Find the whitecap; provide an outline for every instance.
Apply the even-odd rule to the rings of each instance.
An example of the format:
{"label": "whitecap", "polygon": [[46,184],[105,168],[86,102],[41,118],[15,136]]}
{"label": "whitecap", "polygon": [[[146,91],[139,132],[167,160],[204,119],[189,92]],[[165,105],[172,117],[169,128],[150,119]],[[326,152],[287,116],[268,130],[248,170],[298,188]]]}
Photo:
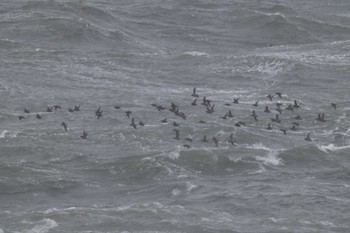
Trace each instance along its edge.
{"label": "whitecap", "polygon": [[345,146],[336,146],[332,143],[328,145],[317,145],[318,149],[319,149],[324,152],[327,153],[330,151],[335,151],[347,149],[350,149],[350,144]]}
{"label": "whitecap", "polygon": [[203,52],[193,51],[188,51],[184,52],[185,55],[198,56],[204,56],[208,57],[210,55],[208,54]]}
{"label": "whitecap", "polygon": [[49,230],[58,226],[57,222],[51,219],[47,218],[41,220],[39,225],[34,226],[34,227],[26,232],[30,233],[44,233],[49,232]]}
{"label": "whitecap", "polygon": [[274,166],[283,165],[284,163],[283,159],[282,159],[277,156],[279,152],[278,150],[272,150],[266,155],[268,156],[256,156],[255,159],[260,162],[261,162],[266,165],[272,165]]}

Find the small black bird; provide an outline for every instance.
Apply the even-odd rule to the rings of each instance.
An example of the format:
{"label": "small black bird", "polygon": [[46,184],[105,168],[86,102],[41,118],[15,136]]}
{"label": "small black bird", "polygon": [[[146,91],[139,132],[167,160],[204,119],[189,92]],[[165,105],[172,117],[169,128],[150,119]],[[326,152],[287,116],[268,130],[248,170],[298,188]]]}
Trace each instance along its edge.
{"label": "small black bird", "polygon": [[216,137],[213,137],[212,140],[215,144],[216,147],[218,147],[218,141]]}
{"label": "small black bird", "polygon": [[18,116],[19,120],[25,119],[25,117],[23,116]]}
{"label": "small black bird", "polygon": [[272,101],[273,96],[270,94],[266,96],[268,97],[267,98],[271,101]]}
{"label": "small black bird", "polygon": [[100,111],[99,111],[95,113],[97,117],[97,119],[100,119],[103,115],[102,116],[103,110],[102,110]]}
{"label": "small black bird", "polygon": [[304,139],[307,141],[312,141],[312,139],[310,137],[310,132],[309,132]]}
{"label": "small black bird", "polygon": [[188,141],[190,142],[193,142],[193,139],[188,137],[184,139]]}
{"label": "small black bird", "polygon": [[191,96],[198,98],[200,97],[196,94],[196,88],[193,88],[193,92]]}
{"label": "small black bird", "polygon": [[294,119],[298,120],[302,120],[301,116],[300,115],[296,115],[298,116],[294,117]]}
{"label": "small black bird", "polygon": [[62,121],[61,126],[63,126],[66,132],[67,132],[67,125],[64,121],[63,123]]}
{"label": "small black bird", "polygon": [[36,114],[36,118],[38,119],[42,119],[42,117],[38,114]]}
{"label": "small black bird", "polygon": [[57,109],[61,109],[61,106],[57,105],[54,105],[54,109],[57,110]]}
{"label": "small black bird", "polygon": [[223,105],[227,106],[231,106],[231,104],[230,103],[226,103]]}
{"label": "small black bird", "polygon": [[157,111],[161,111],[166,109],[166,108],[160,105],[159,104],[156,108],[159,110]]}
{"label": "small black bird", "polygon": [[162,120],[160,121],[163,123],[167,123],[167,119],[165,118]]}
{"label": "small black bird", "polygon": [[256,103],[251,106],[257,107],[258,106],[258,102],[260,101],[256,101]]}
{"label": "small black bird", "polygon": [[30,113],[30,112],[26,107],[24,110],[24,113]]}
{"label": "small black bird", "polygon": [[137,126],[134,121],[134,118],[131,119],[131,124],[130,125],[134,127],[136,130],[137,128]]}
{"label": "small black bird", "polygon": [[286,108],[287,110],[294,111],[294,106],[293,108],[292,104],[289,104]]}
{"label": "small black bird", "polygon": [[279,114],[276,114],[275,118],[271,118],[271,121],[278,123],[282,122],[281,121],[279,118]]}
{"label": "small black bird", "polygon": [[52,112],[54,107],[47,107],[47,112]]}
{"label": "small black bird", "polygon": [[321,113],[323,114],[319,113],[316,119],[317,120],[321,122],[326,122],[325,118],[325,114],[323,113]]}
{"label": "small black bird", "polygon": [[75,105],[74,107],[74,111],[80,111],[80,105]]}
{"label": "small black bird", "polygon": [[190,148],[190,145],[186,144],[183,145],[183,146],[188,149]]}
{"label": "small black bird", "polygon": [[126,114],[129,119],[131,117],[129,116],[133,113],[130,111],[125,111]]}
{"label": "small black bird", "polygon": [[197,123],[205,124],[206,122],[202,120],[201,120]]}
{"label": "small black bird", "polygon": [[191,104],[192,106],[196,106],[197,105],[196,101],[198,100],[196,99],[195,98]]}
{"label": "small black bird", "polygon": [[334,109],[335,111],[336,109],[336,104],[335,103],[331,103],[331,105]]}
{"label": "small black bird", "polygon": [[175,138],[176,140],[180,140],[179,135],[180,137],[180,131],[177,129],[172,130],[175,132]]}
{"label": "small black bird", "polygon": [[214,112],[214,105],[215,107],[214,103],[210,108],[208,104],[207,107],[207,111],[205,112],[209,113],[209,114]]}
{"label": "small black bird", "polygon": [[116,105],[113,107],[117,110],[121,108],[122,107]]}
{"label": "small black bird", "polygon": [[145,126],[145,124],[141,121],[140,120],[138,124],[141,126]]}
{"label": "small black bird", "polygon": [[74,112],[74,109],[70,108],[68,108],[69,113],[70,112]]}
{"label": "small black bird", "polygon": [[278,95],[279,98],[282,98],[282,93],[281,92],[277,92],[274,94]]}
{"label": "small black bird", "polygon": [[229,137],[228,141],[232,146],[234,144],[233,133],[231,133]]}
{"label": "small black bird", "polygon": [[280,129],[280,131],[282,131],[285,136],[287,131],[286,129],[285,129]]}
{"label": "small black bird", "polygon": [[206,135],[202,137],[204,138],[200,140],[203,142],[208,142],[207,136]]}
{"label": "small black bird", "polygon": [[228,117],[233,118],[234,117],[230,109],[229,112],[227,114]]}
{"label": "small black bird", "polygon": [[268,107],[269,106],[266,106],[264,112],[269,113],[270,113],[270,111]]}
{"label": "small black bird", "polygon": [[272,130],[271,124],[269,122],[268,125],[266,129],[268,130]]}
{"label": "small black bird", "polygon": [[234,98],[233,103],[238,104],[239,103],[239,99],[241,98]]}
{"label": "small black bird", "polygon": [[300,106],[297,102],[297,100],[294,100],[294,104],[293,107],[295,108],[299,108]]}
{"label": "small black bird", "polygon": [[82,135],[80,137],[83,139],[87,139],[87,137],[88,133],[84,130]]}
{"label": "small black bird", "polygon": [[178,124],[174,121],[173,124],[174,127],[178,127],[180,125]]}

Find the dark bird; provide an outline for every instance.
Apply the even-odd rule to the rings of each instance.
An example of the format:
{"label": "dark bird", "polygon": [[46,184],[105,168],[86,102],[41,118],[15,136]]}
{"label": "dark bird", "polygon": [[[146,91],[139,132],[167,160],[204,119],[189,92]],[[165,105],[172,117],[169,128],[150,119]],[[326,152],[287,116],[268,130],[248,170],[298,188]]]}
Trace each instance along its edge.
{"label": "dark bird", "polygon": [[278,95],[279,98],[282,98],[282,93],[281,92],[277,92],[274,94]]}
{"label": "dark bird", "polygon": [[53,112],[53,108],[55,107],[47,107],[47,112]]}
{"label": "dark bird", "polygon": [[273,96],[270,94],[266,96],[268,97],[267,98],[271,101],[272,101]]}
{"label": "dark bird", "polygon": [[186,144],[183,145],[183,146],[188,149],[190,148],[190,145]]}
{"label": "dark bird", "polygon": [[321,113],[323,114],[319,113],[316,119],[317,120],[321,122],[326,122],[325,118],[325,114],[323,113]]}
{"label": "dark bird", "polygon": [[68,108],[69,113],[70,112],[74,112],[74,109],[70,108]]}
{"label": "dark bird", "polygon": [[24,110],[24,113],[30,113],[30,112],[26,107]]}
{"label": "dark bird", "polygon": [[117,110],[121,108],[122,107],[116,105],[113,107]]}
{"label": "dark bird", "polygon": [[269,113],[270,113],[270,111],[268,107],[269,106],[266,106],[264,112]]}
{"label": "dark bird", "polygon": [[256,101],[256,103],[251,106],[257,107],[258,106],[258,102],[260,101]]}
{"label": "dark bird", "polygon": [[285,136],[287,131],[286,129],[285,129],[280,129],[280,131],[282,131]]}
{"label": "dark bird", "polygon": [[167,123],[167,119],[165,118],[162,120],[160,121],[163,123]]}
{"label": "dark bird", "polygon": [[300,115],[296,115],[298,116],[294,117],[294,119],[298,120],[302,120],[301,116]]}
{"label": "dark bird", "polygon": [[180,137],[180,133],[178,129],[174,129],[173,131],[175,132],[175,138],[176,140],[180,140],[179,135]]}
{"label": "dark bird", "polygon": [[191,96],[198,98],[200,97],[196,94],[196,88],[193,88],[193,92]]}
{"label": "dark bird", "polygon": [[83,139],[87,139],[87,137],[88,133],[84,130],[82,135],[80,137]]}
{"label": "dark bird", "polygon": [[166,108],[160,105],[159,104],[156,108],[159,110],[157,111],[161,111],[166,109]]}
{"label": "dark bird", "polygon": [[276,103],[277,108],[280,109],[283,104],[281,103]]}
{"label": "dark bird", "polygon": [[178,127],[180,125],[178,124],[174,121],[173,124],[174,127]]}
{"label": "dark bird", "polygon": [[144,125],[146,124],[141,121],[139,121],[138,125],[142,126],[146,126]]}
{"label": "dark bird", "polygon": [[134,118],[131,119],[131,124],[130,125],[136,129],[137,129],[137,126],[134,121]]}
{"label": "dark bird", "polygon": [[80,105],[75,105],[74,107],[74,111],[80,111]]}
{"label": "dark bird", "polygon": [[95,113],[97,117],[97,119],[100,119],[103,115],[102,116],[103,110],[102,110],[100,111],[99,111]]}
{"label": "dark bird", "polygon": [[57,109],[61,109],[61,106],[57,105],[54,105],[54,109],[57,110]]}
{"label": "dark bird", "polygon": [[231,133],[229,137],[228,141],[232,146],[234,144],[233,133]]}
{"label": "dark bird", "polygon": [[271,118],[272,121],[278,123],[282,122],[281,121],[279,118],[279,114],[276,114],[275,118]]}
{"label": "dark bird", "polygon": [[126,114],[129,119],[131,117],[129,116],[133,113],[130,111],[125,111]]}
{"label": "dark bird", "polygon": [[237,123],[234,124],[234,126],[239,127],[241,127],[241,124],[237,122]]}
{"label": "dark bird", "polygon": [[215,107],[214,103],[210,108],[208,104],[207,107],[207,111],[205,112],[209,113],[209,114],[214,112],[214,105]]}
{"label": "dark bird", "polygon": [[221,117],[221,118],[225,120],[226,118],[227,120],[227,114],[225,114],[225,115]]}
{"label": "dark bird", "polygon": [[292,122],[292,124],[298,126],[299,128],[299,123],[295,122]]}
{"label": "dark bird", "polygon": [[192,106],[196,106],[197,105],[196,101],[198,100],[196,99],[195,98],[191,104]]}
{"label": "dark bird", "polygon": [[206,122],[202,120],[201,120],[197,123],[205,124]]}
{"label": "dark bird", "polygon": [[298,130],[297,129],[297,126],[296,125],[292,125],[292,127],[290,129],[294,131]]}
{"label": "dark bird", "polygon": [[[101,112],[102,107],[101,106],[94,112],[96,113]],[[73,111],[74,111],[74,110],[73,109]]]}
{"label": "dark bird", "polygon": [[239,99],[241,98],[234,98],[233,103],[238,104],[239,103]]}
{"label": "dark bird", "polygon": [[272,130],[271,124],[269,122],[268,125],[266,129],[268,130]]}
{"label": "dark bird", "polygon": [[297,102],[297,100],[294,100],[294,104],[293,107],[295,108],[299,108],[300,106]]}
{"label": "dark bird", "polygon": [[[159,106],[157,104],[153,103],[152,102],[151,106],[155,107]],[[118,105],[118,110],[120,108]]]}
{"label": "dark bird", "polygon": [[230,103],[226,103],[223,105],[227,106],[231,106],[231,104]]}
{"label": "dark bird", "polygon": [[241,121],[237,122],[241,125],[246,126],[245,122]]}
{"label": "dark bird", "polygon": [[202,137],[204,138],[201,139],[202,142],[208,142],[207,136],[206,135]]}
{"label": "dark bird", "polygon": [[193,139],[191,138],[187,138],[189,137],[186,138],[184,139],[190,142],[193,142]]}
{"label": "dark bird", "polygon": [[229,112],[227,114],[228,117],[233,118],[234,117],[230,109]]}
{"label": "dark bird", "polygon": [[292,104],[289,104],[286,108],[287,110],[294,111],[294,106],[293,108]]}
{"label": "dark bird", "polygon": [[312,139],[310,137],[310,132],[309,132],[304,139],[307,141],[312,141]]}
{"label": "dark bird", "polygon": [[336,104],[335,103],[331,103],[331,105],[334,109],[335,111],[336,109]]}
{"label": "dark bird", "polygon": [[218,141],[216,137],[214,136],[212,139],[212,140],[215,144],[216,147],[218,147]]}
{"label": "dark bird", "polygon": [[42,117],[38,114],[36,114],[36,118],[38,119],[42,119]]}
{"label": "dark bird", "polygon": [[23,116],[18,116],[19,120],[25,119],[25,117]]}
{"label": "dark bird", "polygon": [[64,121],[63,123],[62,121],[61,126],[63,126],[66,132],[67,132],[67,125]]}

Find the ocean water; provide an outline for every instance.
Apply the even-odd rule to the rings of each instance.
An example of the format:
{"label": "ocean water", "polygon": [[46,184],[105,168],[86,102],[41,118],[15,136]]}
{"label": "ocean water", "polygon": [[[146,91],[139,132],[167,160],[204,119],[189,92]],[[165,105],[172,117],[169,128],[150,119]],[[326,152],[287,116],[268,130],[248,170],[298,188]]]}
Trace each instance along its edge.
{"label": "ocean water", "polygon": [[[0,7],[0,233],[89,232],[176,232],[309,233],[350,232],[350,76],[350,2],[345,0],[292,0],[213,1],[209,0],[88,0],[84,1],[52,0],[2,0]],[[202,104],[204,97],[211,102],[208,108]],[[170,112],[172,103],[179,107]],[[311,141],[304,140],[309,132]],[[224,117],[230,111],[234,117]],[[316,119],[324,113],[324,120]],[[87,138],[80,138],[85,130]],[[281,103],[279,114],[276,103]],[[74,106],[80,106],[79,111],[74,111]],[[62,125],[62,121],[67,125],[67,132]],[[178,141],[174,130],[179,130]],[[275,122],[277,113],[281,122]],[[201,141],[205,135],[209,142]],[[132,127],[132,117],[137,126]],[[55,105],[61,107],[49,111]],[[129,119],[125,111],[131,111]],[[208,113],[212,105],[214,112]],[[252,115],[255,110],[257,121]],[[195,98],[197,105],[191,105]],[[198,96],[193,95],[194,87]]]}

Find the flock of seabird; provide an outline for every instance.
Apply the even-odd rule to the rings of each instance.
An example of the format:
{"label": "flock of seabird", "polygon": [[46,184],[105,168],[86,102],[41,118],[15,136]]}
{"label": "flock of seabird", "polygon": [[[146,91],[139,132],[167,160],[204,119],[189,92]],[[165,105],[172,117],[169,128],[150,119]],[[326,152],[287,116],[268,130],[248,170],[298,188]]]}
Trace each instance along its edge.
{"label": "flock of seabird", "polygon": [[[267,130],[271,130],[275,128],[279,129],[285,136],[288,130],[297,131],[300,125],[297,121],[303,120],[301,116],[297,115],[293,117],[295,121],[292,122],[292,126],[288,129],[278,126],[282,121],[280,117],[285,110],[293,112],[296,109],[301,107],[300,103],[295,99],[292,103],[285,105],[277,101],[274,103],[276,107],[275,109],[271,109],[271,105],[265,105],[263,112],[266,113],[273,113],[275,111],[274,117],[270,117],[270,121],[265,128]],[[196,88],[193,88],[191,96],[194,98],[190,105],[193,106],[202,105],[206,114],[212,114],[215,110],[215,105],[212,100],[208,99],[206,96],[200,97],[197,93]],[[170,111],[176,116],[182,118],[183,120],[187,120],[187,115],[180,110],[179,106],[172,102],[169,108],[163,106],[155,103],[151,104],[157,111]],[[127,118],[131,118],[130,126],[136,130],[140,126],[142,127],[146,125],[143,121],[136,122],[131,110],[124,111]],[[209,140],[206,134],[199,141],[204,143],[213,142],[216,148],[219,146],[219,142],[218,138],[214,136]],[[173,132],[175,133],[174,140],[181,140],[179,127],[179,123],[174,121],[170,124],[174,127]],[[253,108],[251,116],[254,121],[258,121],[259,117],[255,109],[258,110],[259,104],[259,99],[252,104]],[[271,94],[267,95],[266,98],[273,103],[274,98],[283,99],[283,94],[277,91],[275,96]],[[234,118],[232,110],[228,110],[224,115],[219,118],[225,120],[229,118]],[[95,111],[95,115],[98,120],[103,117],[103,110],[101,106]],[[236,104],[240,104],[240,98],[233,98],[233,101],[229,103],[225,103],[224,106],[228,107]],[[233,133],[232,133],[224,140],[231,145],[235,144]],[[183,139],[187,142],[183,146],[186,148],[190,148],[193,141],[189,136]],[[325,115],[324,113],[318,113],[316,120],[320,122],[326,122]],[[58,105],[57,105],[47,107],[46,112],[52,112],[58,109],[63,109]],[[70,113],[80,111],[80,105],[76,105],[72,108],[67,108]],[[246,126],[246,123],[242,121],[238,121],[232,125],[236,127]],[[88,133],[84,130],[80,136],[83,139],[88,139]],[[68,132],[68,126],[64,121],[59,125],[61,125],[66,132]],[[312,141],[311,134],[309,131],[304,139],[307,141]],[[19,115],[17,119],[24,120],[28,118],[24,115]],[[168,119],[166,118],[159,121],[164,124],[169,124]],[[42,116],[38,113],[35,114],[36,119],[41,120]],[[331,107],[335,110],[337,109],[337,105],[335,103],[331,103]],[[30,110],[24,107],[24,113],[29,115]],[[119,105],[113,106],[117,110],[121,110]],[[197,123],[206,124],[206,121],[201,120]]]}

